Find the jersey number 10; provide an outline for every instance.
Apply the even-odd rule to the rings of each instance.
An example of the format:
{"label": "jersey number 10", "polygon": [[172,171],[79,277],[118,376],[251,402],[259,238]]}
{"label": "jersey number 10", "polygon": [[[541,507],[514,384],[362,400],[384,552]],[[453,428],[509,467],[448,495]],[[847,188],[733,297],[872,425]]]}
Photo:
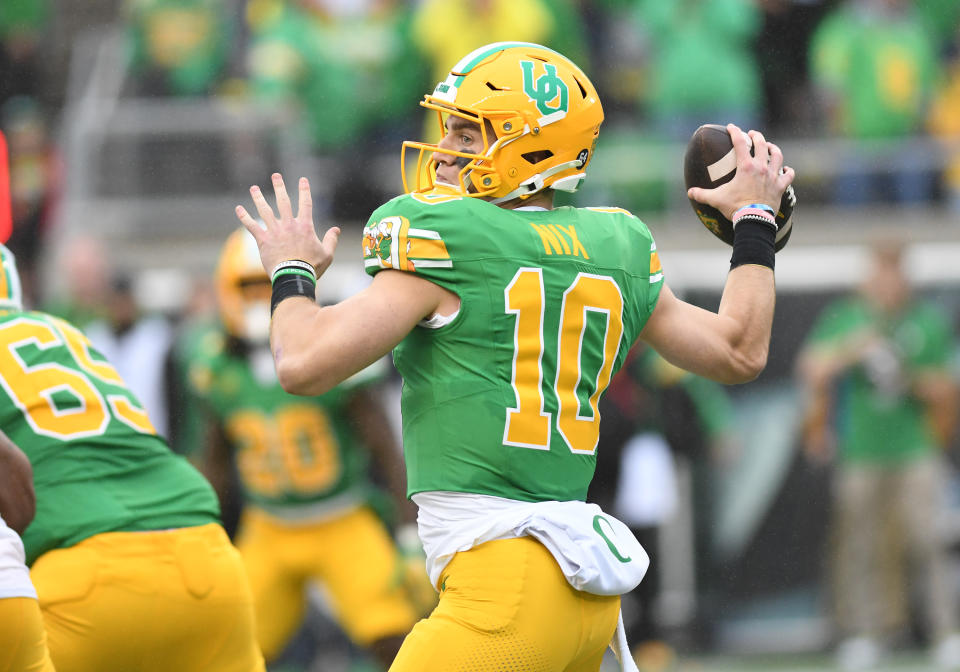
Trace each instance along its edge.
{"label": "jersey number 10", "polygon": [[[594,454],[599,436],[598,399],[609,384],[623,333],[623,296],[612,277],[580,273],[563,294],[556,346],[556,372],[552,391],[556,395],[557,407],[556,429],[572,452],[582,454]],[[504,291],[506,313],[516,315],[512,380],[517,406],[507,409],[503,444],[549,451],[553,424],[552,414],[545,411],[543,382],[544,324],[545,293],[542,268],[520,268]],[[582,352],[585,331],[588,325],[587,314],[592,311],[606,316],[602,360],[596,372],[584,372]],[[587,385],[590,415],[583,415],[577,392],[581,385]]]}

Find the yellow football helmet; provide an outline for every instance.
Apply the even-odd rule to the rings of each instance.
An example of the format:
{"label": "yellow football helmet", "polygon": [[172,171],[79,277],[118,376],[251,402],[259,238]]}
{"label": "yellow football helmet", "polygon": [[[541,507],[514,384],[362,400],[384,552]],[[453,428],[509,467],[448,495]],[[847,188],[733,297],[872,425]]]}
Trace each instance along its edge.
{"label": "yellow football helmet", "polygon": [[235,337],[248,342],[259,343],[265,342],[269,337],[271,285],[270,279],[261,262],[256,241],[246,229],[240,227],[228,237],[222,249],[215,273],[216,292],[222,321],[227,332]]}
{"label": "yellow football helmet", "polygon": [[20,280],[14,255],[6,246],[0,244],[0,310],[8,310],[23,311],[23,301]]}
{"label": "yellow football helmet", "polygon": [[[459,175],[459,185],[450,188],[462,195],[487,198],[496,203],[527,197],[546,188],[572,192],[579,187],[592,156],[604,114],[596,91],[587,76],[571,61],[557,52],[536,44],[517,42],[501,42],[487,45],[472,52],[455,65],[446,79],[421,101],[421,105],[437,112],[442,134],[446,132],[446,116],[454,115],[479,124],[485,142],[482,152],[476,154],[442,149],[435,144],[408,141],[403,143],[402,167],[404,187],[407,192],[425,192],[436,188],[436,164],[431,155],[438,151],[458,158],[462,165]],[[418,151],[414,184],[408,184],[406,154],[407,149]]]}

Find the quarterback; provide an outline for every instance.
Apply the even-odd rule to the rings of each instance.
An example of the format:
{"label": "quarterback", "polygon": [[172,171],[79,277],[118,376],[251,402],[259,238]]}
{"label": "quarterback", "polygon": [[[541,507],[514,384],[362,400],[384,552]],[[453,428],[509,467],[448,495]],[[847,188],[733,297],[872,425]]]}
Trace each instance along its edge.
{"label": "quarterback", "polygon": [[216,485],[234,462],[243,493],[244,507],[236,541],[250,578],[260,645],[268,664],[280,654],[305,614],[308,581],[320,581],[331,597],[337,618],[355,643],[369,648],[387,666],[420,612],[411,605],[404,582],[404,563],[382,521],[369,507],[374,488],[367,478],[367,452],[373,453],[386,478],[395,478],[401,508],[410,506],[403,496],[401,455],[374,388],[384,377],[374,366],[320,396],[293,396],[279,386],[268,345],[271,287],[252,236],[241,227],[228,236],[216,268],[215,280],[221,323],[194,340],[186,362],[188,386],[208,422],[204,470]]}
{"label": "quarterback", "polygon": [[21,537],[48,638],[50,657],[59,672],[95,670],[256,672],[266,669],[255,639],[252,600],[241,560],[219,523],[219,510],[214,491],[197,471],[169,449],[119,375],[78,329],[53,315],[23,310],[13,255],[0,244],[0,425],[31,462],[36,496],[36,515]]}
{"label": "quarterback", "polygon": [[564,56],[536,44],[495,43],[468,53],[420,104],[435,113],[445,133],[438,144],[403,143],[418,159],[406,193],[374,211],[363,236],[364,263],[373,280],[368,288],[336,305],[318,308],[312,300],[316,280],[329,266],[340,231],[333,227],[320,239],[313,229],[309,184],[301,177],[296,217],[280,174],[273,175],[278,216],[256,186],[250,190],[263,227],[241,206],[236,214],[258,241],[262,261],[273,277],[271,343],[280,384],[299,395],[325,391],[391,350],[403,379],[402,416],[408,492],[419,508],[418,523],[431,579],[440,594],[438,607],[409,633],[391,669],[395,672],[501,669],[596,672],[608,643],[623,651],[622,628],[618,628],[619,596],[637,586],[648,566],[646,554],[623,524],[584,500],[598,455],[599,399],[633,343],[640,338],[677,366],[727,383],[750,381],[765,367],[774,305],[774,216],[767,213],[794,177],[777,147],[752,130],[753,157],[740,130],[729,125],[737,160],[736,177],[716,190],[691,189],[690,197],[714,206],[737,223],[731,267],[717,314],[680,301],[666,286],[654,239],[644,223],[621,208],[553,208],[554,191],[574,191],[586,175],[604,113],[588,76]]}

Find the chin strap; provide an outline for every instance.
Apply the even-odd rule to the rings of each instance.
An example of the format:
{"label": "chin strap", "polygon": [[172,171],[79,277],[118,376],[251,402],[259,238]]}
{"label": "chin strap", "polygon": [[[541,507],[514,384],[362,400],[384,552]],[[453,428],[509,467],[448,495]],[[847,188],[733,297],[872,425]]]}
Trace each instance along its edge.
{"label": "chin strap", "polygon": [[[518,188],[504,196],[490,200],[494,205],[525,196],[531,195],[540,191],[545,187],[544,183],[546,179],[560,172],[574,168],[578,168],[582,165],[579,160],[573,160],[556,165],[521,182]],[[570,192],[576,191],[585,176],[585,173],[579,173],[558,180],[549,186],[556,190]]]}

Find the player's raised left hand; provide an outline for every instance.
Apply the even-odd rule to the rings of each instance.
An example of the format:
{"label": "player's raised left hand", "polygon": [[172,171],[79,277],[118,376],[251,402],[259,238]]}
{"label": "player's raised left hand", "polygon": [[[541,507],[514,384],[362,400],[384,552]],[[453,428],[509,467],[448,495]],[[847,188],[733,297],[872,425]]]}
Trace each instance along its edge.
{"label": "player's raised left hand", "polygon": [[238,218],[257,241],[261,260],[268,274],[281,262],[294,259],[305,261],[313,265],[318,277],[328,268],[333,259],[340,233],[339,227],[330,227],[321,240],[317,235],[312,218],[312,203],[309,183],[306,177],[300,177],[298,211],[294,217],[291,202],[281,175],[274,172],[272,180],[279,216],[275,214],[257,185],[250,187],[251,196],[261,221],[254,219],[243,206],[238,205],[235,210]]}

